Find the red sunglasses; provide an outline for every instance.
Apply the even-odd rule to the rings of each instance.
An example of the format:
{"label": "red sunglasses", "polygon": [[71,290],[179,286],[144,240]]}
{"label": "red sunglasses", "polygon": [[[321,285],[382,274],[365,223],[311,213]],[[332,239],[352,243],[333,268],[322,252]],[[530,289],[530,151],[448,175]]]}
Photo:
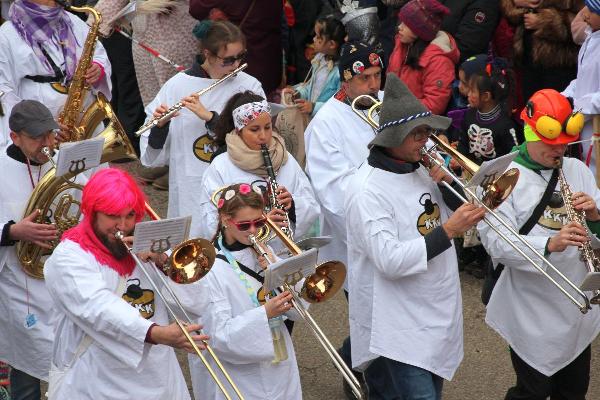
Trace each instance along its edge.
{"label": "red sunglasses", "polygon": [[233,220],[230,220],[231,223],[236,226],[237,229],[241,231],[247,231],[254,227],[257,229],[259,229],[264,226],[266,222],[266,217],[262,217],[257,219],[250,221],[237,222]]}

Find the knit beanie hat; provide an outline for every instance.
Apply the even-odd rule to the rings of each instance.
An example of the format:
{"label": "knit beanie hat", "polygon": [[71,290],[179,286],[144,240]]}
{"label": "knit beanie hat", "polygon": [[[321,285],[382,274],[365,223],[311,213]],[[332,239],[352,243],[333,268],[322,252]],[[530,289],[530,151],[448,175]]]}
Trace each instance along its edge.
{"label": "knit beanie hat", "polygon": [[[398,16],[399,20],[411,29],[414,34],[421,39],[427,42],[432,41],[440,30],[442,22],[444,16],[450,13],[449,9],[435,0],[411,0],[400,9]],[[600,0],[592,0],[595,1],[600,1]]]}
{"label": "knit beanie hat", "polygon": [[595,13],[596,14],[600,14],[600,0],[585,0],[585,4],[591,12]]}
{"label": "knit beanie hat", "polygon": [[467,80],[473,75],[481,71],[484,71],[489,58],[487,54],[479,54],[468,58],[460,65],[459,69],[463,71]]}
{"label": "knit beanie hat", "polygon": [[343,45],[340,52],[340,57],[338,65],[341,82],[349,81],[353,77],[360,74],[366,69],[373,66],[378,66],[383,68],[383,64],[379,55],[374,46],[358,41],[351,41],[353,42],[348,42]]}

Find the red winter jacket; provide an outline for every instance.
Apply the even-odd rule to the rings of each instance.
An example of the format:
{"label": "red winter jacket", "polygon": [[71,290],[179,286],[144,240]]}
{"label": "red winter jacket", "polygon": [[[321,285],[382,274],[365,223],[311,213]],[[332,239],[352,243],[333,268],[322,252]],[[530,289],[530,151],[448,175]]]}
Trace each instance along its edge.
{"label": "red winter jacket", "polygon": [[459,59],[460,54],[453,36],[440,30],[433,41],[426,47],[419,60],[420,69],[414,69],[404,63],[408,49],[408,45],[402,44],[397,35],[395,41],[395,47],[389,59],[388,73],[392,72],[398,75],[416,97],[434,114],[443,115],[451,96],[451,85],[455,77],[455,67]]}

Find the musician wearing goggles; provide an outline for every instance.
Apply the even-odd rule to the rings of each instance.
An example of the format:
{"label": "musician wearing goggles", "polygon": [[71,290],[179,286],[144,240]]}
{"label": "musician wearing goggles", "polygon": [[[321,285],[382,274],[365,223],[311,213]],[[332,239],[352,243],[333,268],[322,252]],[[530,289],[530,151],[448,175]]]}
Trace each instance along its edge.
{"label": "musician wearing goggles", "polygon": [[485,213],[484,209],[469,203],[464,204],[448,190],[438,185],[439,181],[452,182],[451,177],[433,165],[430,171],[420,164],[424,147],[433,131],[446,130],[451,122],[449,118],[432,115],[394,74],[388,74],[379,121],[378,133],[369,144],[370,149],[367,161],[360,167],[347,186],[346,211],[348,245],[351,349],[353,368],[365,371],[369,383],[369,365],[375,361],[386,366],[393,378],[387,383],[395,398],[440,400],[443,381],[452,379],[463,357],[462,305],[456,255],[452,240],[482,219]]}
{"label": "musician wearing goggles", "polygon": [[[600,232],[599,192],[592,172],[581,161],[563,156],[568,145],[577,141],[583,126],[583,116],[575,110],[567,99],[555,90],[543,89],[533,94],[521,114],[525,127],[525,142],[514,149],[519,152],[512,165],[521,173],[513,192],[496,210],[518,231],[528,225],[528,232],[521,231],[521,236],[578,288],[589,273],[600,266],[592,250],[600,245],[597,236]],[[504,265],[487,306],[486,323],[509,343],[512,363],[517,377],[516,385],[508,390],[506,399],[533,399],[552,398],[585,399],[590,377],[590,345],[600,331],[600,311],[597,305],[599,300],[597,291],[584,292],[593,304],[582,309],[583,315],[553,284],[486,225],[478,224],[481,240],[492,258],[497,272],[499,263]],[[558,279],[558,275],[545,262],[543,269]],[[520,245],[535,261],[540,259],[531,251]],[[567,292],[579,298],[573,287],[566,287]]]}
{"label": "musician wearing goggles", "polygon": [[[118,169],[108,168],[94,174],[84,188],[81,203],[83,218],[80,224],[64,233],[60,243],[47,261],[44,270],[46,282],[56,316],[55,337],[48,394],[50,400],[87,398],[104,399],[143,397],[157,400],[162,399],[190,400],[190,396],[173,347],[192,352],[191,340],[203,350],[208,336],[196,333],[200,325],[192,324],[185,326],[192,339],[188,341],[177,323],[170,323],[165,305],[116,234],[121,231],[125,236],[131,235],[137,222],[141,221],[145,211],[145,196],[130,175]],[[132,238],[127,237],[126,241],[131,244]]]}
{"label": "musician wearing goggles", "polygon": [[[217,141],[222,147],[206,170],[202,184],[202,195],[200,199],[200,218],[203,222],[201,237],[211,237],[218,223],[218,215],[211,199],[216,191],[235,182],[255,182],[264,190],[267,216],[290,235],[300,237],[306,234],[318,216],[319,208],[308,179],[296,161],[287,151],[285,142],[279,134],[273,130],[269,103],[261,96],[248,91],[233,95],[225,106],[216,125]],[[285,249],[282,243],[274,242],[273,246],[277,254],[282,253]]]}
{"label": "musician wearing goggles", "polygon": [[[155,121],[150,130],[143,133],[140,139],[141,163],[148,167],[170,166],[168,216],[173,217],[191,215],[197,212],[197,201],[201,196],[200,190],[202,178],[218,147],[214,129],[226,103],[233,94],[249,90],[264,97],[263,89],[259,81],[242,71],[235,72],[241,65],[246,53],[246,42],[244,36],[238,27],[227,21],[214,21],[204,20],[195,27],[194,34],[200,43],[200,52],[191,68],[176,75],[167,81],[146,108],[147,122]],[[201,230],[201,218],[193,218],[191,235],[206,237],[211,234],[215,225],[203,236],[198,234]],[[181,109],[169,116],[161,119],[170,108],[179,105]],[[197,93],[208,88],[218,80],[227,78],[206,92],[200,97]],[[203,104],[210,105],[210,110],[206,109]]]}

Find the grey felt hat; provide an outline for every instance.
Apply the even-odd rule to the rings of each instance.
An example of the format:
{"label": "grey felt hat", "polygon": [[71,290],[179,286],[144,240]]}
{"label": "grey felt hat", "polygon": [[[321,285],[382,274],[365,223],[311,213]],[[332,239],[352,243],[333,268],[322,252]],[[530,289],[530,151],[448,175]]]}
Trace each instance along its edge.
{"label": "grey felt hat", "polygon": [[41,103],[35,100],[22,100],[12,108],[9,118],[9,126],[10,130],[18,133],[24,131],[28,136],[35,137],[45,134],[49,131],[59,129],[59,126],[48,108]]}
{"label": "grey felt hat", "polygon": [[395,147],[400,146],[409,133],[415,128],[422,125],[426,125],[435,130],[446,130],[450,125],[452,120],[449,118],[432,114],[410,91],[397,75],[391,73],[387,75],[384,96],[379,117],[379,128],[378,133],[373,140],[369,143],[369,147],[376,145],[382,147]]}

